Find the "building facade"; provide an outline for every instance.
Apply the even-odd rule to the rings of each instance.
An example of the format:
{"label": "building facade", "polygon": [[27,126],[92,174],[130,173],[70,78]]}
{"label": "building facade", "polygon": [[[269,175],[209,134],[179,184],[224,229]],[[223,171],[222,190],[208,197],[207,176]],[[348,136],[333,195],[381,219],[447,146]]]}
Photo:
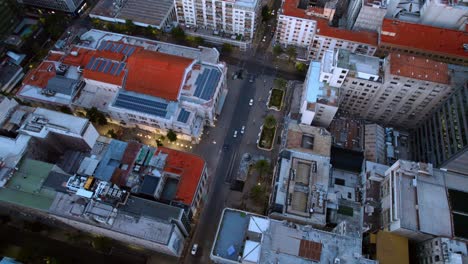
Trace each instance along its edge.
{"label": "building facade", "polygon": [[365,159],[372,162],[379,163],[386,163],[386,157],[385,153],[386,149],[385,135],[385,131],[383,127],[377,124],[366,124],[365,127],[364,141]]}
{"label": "building facade", "polygon": [[430,263],[437,264],[463,263],[463,258],[466,258],[467,254],[467,248],[466,243],[463,242],[442,237],[438,237],[433,239],[419,243],[417,246],[417,253],[416,253],[419,263],[428,264]]}
{"label": "building facade", "polygon": [[39,8],[41,8],[59,11],[70,13],[74,13],[86,2],[83,0],[45,0],[41,1],[31,0],[18,0],[19,3],[32,6]]}
{"label": "building facade", "polygon": [[238,0],[232,1],[210,0],[174,0],[175,4],[177,20],[182,26],[203,28],[215,31],[219,33],[224,32],[230,34],[242,35],[244,37],[248,39],[252,39],[255,31],[260,7],[260,1],[256,0]]}
{"label": "building facade", "polygon": [[340,50],[333,64],[333,73],[329,79],[333,80],[337,77],[336,83],[331,84],[341,88],[340,95],[340,111],[345,114],[376,122],[382,125],[387,125],[412,128],[429,116],[433,109],[441,104],[453,91],[447,64],[423,58],[396,53],[392,54],[382,61],[375,57],[352,54],[346,50]]}
{"label": "building facade", "polygon": [[437,167],[442,167],[453,170],[463,172],[468,170],[468,84],[457,90],[438,108],[423,122],[412,132],[413,155],[414,160],[432,163]]}

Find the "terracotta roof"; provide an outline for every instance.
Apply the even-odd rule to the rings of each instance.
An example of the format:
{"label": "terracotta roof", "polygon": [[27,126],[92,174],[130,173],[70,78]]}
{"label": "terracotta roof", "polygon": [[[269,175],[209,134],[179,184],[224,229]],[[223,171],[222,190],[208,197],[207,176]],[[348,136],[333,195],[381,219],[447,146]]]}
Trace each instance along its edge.
{"label": "terracotta roof", "polygon": [[174,173],[180,175],[180,179],[174,200],[181,202],[187,205],[191,205],[193,200],[200,180],[205,166],[205,161],[200,157],[196,155],[163,147],[159,147],[155,154],[156,155],[160,152],[168,154],[166,161],[165,171]]}
{"label": "terracotta roof", "polygon": [[23,85],[29,85],[44,88],[46,87],[49,80],[56,76],[55,62],[43,61],[37,68],[30,70],[26,76],[23,80]]}
{"label": "terracotta roof", "polygon": [[321,258],[322,245],[323,244],[312,241],[302,239],[300,242],[299,252],[299,256],[308,259],[312,260],[316,262],[320,262]]}
{"label": "terracotta roof", "polygon": [[60,52],[50,51],[45,59],[45,60],[50,61],[60,61],[64,55],[64,54]]}
{"label": "terracotta roof", "polygon": [[145,50],[135,52],[128,60],[128,72],[126,84],[126,90],[132,91],[157,97],[166,99],[172,101],[177,101],[182,84],[185,71],[193,61],[192,59]]}
{"label": "terracotta roof", "polygon": [[328,20],[320,18],[316,18],[317,22],[317,28],[316,35],[324,36],[334,38],[355,42],[367,44],[375,46],[379,45],[378,44],[378,34],[374,32],[360,31],[353,31],[340,28],[332,27],[328,25]]}
{"label": "terracotta roof", "polygon": [[421,57],[403,54],[395,53],[390,54],[390,70],[391,74],[396,75],[427,81],[445,84],[450,84],[450,77],[447,63],[438,62]]}
{"label": "terracotta roof", "polygon": [[389,44],[402,47],[406,47],[433,52],[434,53],[460,56],[464,57],[468,57],[468,52],[464,50],[463,45],[464,44],[468,43],[468,33],[461,31],[435,27],[430,26],[399,21],[398,20],[384,19],[382,27],[380,40],[381,44]]}
{"label": "terracotta roof", "polygon": [[300,0],[284,0],[282,7],[282,14],[288,16],[300,18],[314,18],[313,16],[307,15],[306,10],[299,8],[298,7]]}

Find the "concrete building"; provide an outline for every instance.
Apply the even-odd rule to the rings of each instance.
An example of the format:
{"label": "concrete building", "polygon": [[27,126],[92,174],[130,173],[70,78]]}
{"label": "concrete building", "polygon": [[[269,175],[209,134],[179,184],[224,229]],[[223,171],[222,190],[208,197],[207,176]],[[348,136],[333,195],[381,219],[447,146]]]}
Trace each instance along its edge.
{"label": "concrete building", "polygon": [[[228,43],[232,40],[239,40],[250,43],[254,36],[259,17],[259,13],[261,6],[259,0],[236,0],[232,1],[210,0],[205,1],[199,0],[174,0],[175,4],[177,20],[180,25],[188,29],[197,28],[198,30],[194,32],[190,30],[186,31],[187,34],[204,36],[205,39],[210,42],[224,42]],[[234,41],[231,43],[235,45],[239,43]]]}
{"label": "concrete building", "polygon": [[330,71],[325,72],[327,78],[332,86],[340,87],[340,111],[344,114],[376,122],[383,125],[412,128],[429,116],[433,109],[441,104],[453,91],[447,64],[419,57],[394,53],[382,62],[379,58],[353,54],[346,50],[341,50],[336,54]]}
{"label": "concrete building", "polygon": [[238,263],[272,263],[276,262],[283,263],[351,263],[369,264],[377,262],[362,257],[361,238],[340,235],[336,233],[323,231],[306,226],[270,219],[234,209],[226,208],[223,212],[210,255],[211,260],[217,263],[233,264]]}
{"label": "concrete building", "polygon": [[[182,139],[198,142],[205,125],[213,126],[221,110],[227,92],[226,85],[226,65],[218,61],[219,54],[216,50],[204,48],[195,49],[100,31],[92,30],[83,35],[81,44],[70,47],[70,53],[58,52],[52,53],[38,68],[31,71],[23,81],[23,86],[17,94],[20,98],[36,102],[40,101],[68,105],[79,110],[95,107],[99,110],[107,113],[113,122],[132,127],[137,126],[148,131],[165,134],[172,128]],[[58,78],[67,81],[67,85],[55,86],[50,83]]]}
{"label": "concrete building", "polygon": [[364,123],[362,120],[358,120],[339,117],[334,119],[328,128],[332,136],[333,146],[359,152],[363,152],[365,144],[364,139]]}
{"label": "concrete building", "polygon": [[414,130],[411,137],[413,153],[413,159],[419,161],[432,163],[437,167],[442,167],[463,173],[468,172],[468,86],[466,85],[460,88],[453,94],[423,122]]}
{"label": "concrete building", "polygon": [[174,4],[174,0],[144,1],[129,0],[127,1],[105,0],[101,0],[96,5],[91,12],[89,16],[92,18],[96,18],[105,21],[117,23],[124,23],[128,20],[132,20],[133,23],[138,26],[145,27],[151,26],[152,28],[163,29],[170,28],[176,19]]}
{"label": "concrete building", "polygon": [[328,24],[333,17],[334,13],[332,8],[326,8],[322,11],[314,8],[301,8],[302,1],[296,0],[285,0],[279,12],[279,19],[276,36],[276,42],[284,46],[291,45],[307,48],[306,60],[315,60],[320,61],[327,50],[346,49],[352,52],[371,56],[377,51],[377,44],[378,36],[376,32],[354,31],[333,27]]}
{"label": "concrete building", "polygon": [[[379,55],[385,55],[394,52],[404,53],[414,55],[423,56],[433,60],[455,64],[468,65],[468,55],[464,44],[468,43],[468,37],[465,32],[465,29],[459,30],[454,30],[395,20],[385,18],[383,22],[381,32],[379,36]],[[437,36],[438,41],[434,41],[434,36]]]}
{"label": "concrete building", "polygon": [[379,163],[385,163],[386,159],[385,151],[385,131],[383,127],[377,124],[365,124],[365,133],[364,137],[365,143],[365,159],[372,162]]}
{"label": "concrete building", "polygon": [[[385,173],[385,178],[381,185],[382,225],[383,229],[417,241],[423,241],[436,236],[453,237],[451,213],[448,198],[446,193],[443,173],[435,172],[431,164],[417,163],[403,160],[399,160],[388,169]],[[438,219],[435,225],[433,219]]]}
{"label": "concrete building", "polygon": [[82,6],[86,4],[84,0],[43,0],[39,1],[35,0],[17,0],[19,3],[32,6],[38,8],[48,9],[58,11],[77,14]]}
{"label": "concrete building", "polygon": [[362,0],[351,0],[348,6],[347,17],[347,23],[346,28],[354,30],[362,30],[374,32],[378,32],[382,24],[384,18],[387,12],[386,5],[387,5],[386,1]]}
{"label": "concrete building", "polygon": [[275,179],[272,194],[270,198],[270,217],[280,219],[318,226],[323,226],[326,224],[327,208],[327,199],[328,185],[330,173],[330,153],[331,137],[329,133],[326,129],[296,123],[292,121],[287,124],[286,141],[277,164],[274,171]]}
{"label": "concrete building", "polygon": [[[11,92],[20,81],[24,75],[23,68],[19,65],[8,55],[7,55],[0,59],[0,91],[7,92],[7,93]],[[11,56],[17,55],[11,52],[7,52],[7,54],[11,54]]]}
{"label": "concrete building", "polygon": [[409,2],[403,1],[393,1],[389,2],[386,17],[414,23],[438,27],[449,29],[464,30],[468,19],[468,9],[463,1],[452,1],[430,0],[421,2],[413,1]]}
{"label": "concrete building", "polygon": [[16,1],[12,0],[1,0],[0,3],[0,38],[1,40],[10,34],[19,22],[19,18],[17,10]]}
{"label": "concrete building", "polygon": [[331,67],[327,64],[322,64],[314,61],[310,64],[303,87],[304,87],[302,95],[300,112],[301,116],[301,124],[313,125],[327,128],[330,124],[338,110],[338,89],[320,81],[321,67]]}
{"label": "concrete building", "polygon": [[450,239],[442,237],[438,237],[427,241],[422,242],[417,245],[417,249],[416,254],[419,262],[424,264],[429,263],[440,264],[463,263],[468,259],[467,247],[465,242]]}

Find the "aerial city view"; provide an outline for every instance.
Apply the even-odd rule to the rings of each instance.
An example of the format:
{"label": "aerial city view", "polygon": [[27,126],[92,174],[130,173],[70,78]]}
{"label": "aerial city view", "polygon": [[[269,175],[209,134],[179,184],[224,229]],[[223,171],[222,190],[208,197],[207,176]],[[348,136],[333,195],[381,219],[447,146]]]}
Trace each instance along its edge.
{"label": "aerial city view", "polygon": [[0,0],[0,264],[24,263],[243,264],[468,264],[468,0]]}

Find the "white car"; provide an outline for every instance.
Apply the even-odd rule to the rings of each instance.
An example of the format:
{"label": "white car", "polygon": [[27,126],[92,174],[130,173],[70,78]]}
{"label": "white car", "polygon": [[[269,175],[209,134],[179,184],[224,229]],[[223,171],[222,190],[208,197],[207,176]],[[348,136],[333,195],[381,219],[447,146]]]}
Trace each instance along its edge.
{"label": "white car", "polygon": [[194,244],[191,250],[191,254],[193,255],[197,255],[196,254],[198,248],[198,244]]}
{"label": "white car", "polygon": [[276,15],[275,14],[275,10],[272,10],[271,13],[272,16]]}
{"label": "white car", "polygon": [[237,130],[235,130],[233,136],[235,139],[237,136],[237,132],[238,134]]}
{"label": "white car", "polygon": [[262,40],[262,42],[266,42],[266,36],[264,36]]}
{"label": "white car", "polygon": [[249,106],[252,106],[253,104],[253,99],[250,99],[249,104]]}
{"label": "white car", "polygon": [[243,134],[244,134],[245,130],[245,126],[242,126],[240,133]]}

